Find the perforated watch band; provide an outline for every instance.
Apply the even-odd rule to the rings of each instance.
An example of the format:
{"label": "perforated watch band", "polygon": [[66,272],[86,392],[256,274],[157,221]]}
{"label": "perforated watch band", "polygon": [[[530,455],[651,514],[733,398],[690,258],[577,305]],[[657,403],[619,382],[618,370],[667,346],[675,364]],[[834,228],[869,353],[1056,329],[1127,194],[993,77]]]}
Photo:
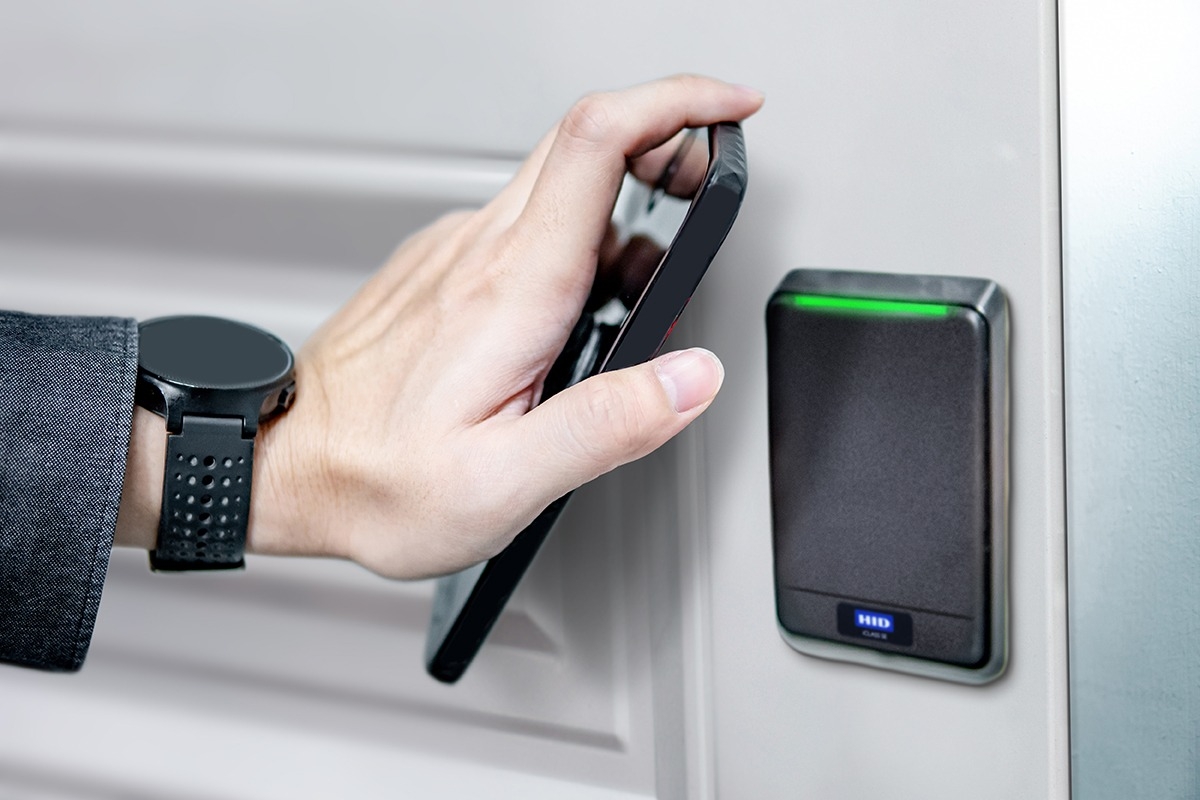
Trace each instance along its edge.
{"label": "perforated watch band", "polygon": [[151,568],[160,571],[230,569],[243,567],[251,485],[254,438],[244,438],[242,418],[183,415],[182,432],[168,436],[162,510],[155,550],[150,553]]}

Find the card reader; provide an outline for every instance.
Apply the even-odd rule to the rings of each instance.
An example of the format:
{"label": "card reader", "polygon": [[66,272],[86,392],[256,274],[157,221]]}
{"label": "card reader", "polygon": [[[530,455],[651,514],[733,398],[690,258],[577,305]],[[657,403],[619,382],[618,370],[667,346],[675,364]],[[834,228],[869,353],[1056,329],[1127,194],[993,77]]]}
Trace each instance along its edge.
{"label": "card reader", "polygon": [[1008,317],[1005,295],[993,281],[971,278],[801,270],[790,273],[772,296],[767,311],[772,513],[777,616],[780,633],[795,649],[808,654],[966,683],[985,683],[1001,675],[1007,661]]}

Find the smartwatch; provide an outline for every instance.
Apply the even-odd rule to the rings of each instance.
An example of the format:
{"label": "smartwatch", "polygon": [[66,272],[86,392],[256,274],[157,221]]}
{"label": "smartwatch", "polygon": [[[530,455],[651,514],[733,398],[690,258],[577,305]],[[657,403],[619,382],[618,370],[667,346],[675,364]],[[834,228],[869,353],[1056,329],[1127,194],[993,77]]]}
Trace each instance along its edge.
{"label": "smartwatch", "polygon": [[135,403],[165,418],[168,431],[161,512],[155,549],[150,552],[150,569],[161,572],[244,568],[244,554],[250,504],[254,441],[260,423],[284,412],[295,398],[294,354],[280,339],[258,328],[232,320],[202,316],[175,316],[148,320],[139,325],[139,367]]}

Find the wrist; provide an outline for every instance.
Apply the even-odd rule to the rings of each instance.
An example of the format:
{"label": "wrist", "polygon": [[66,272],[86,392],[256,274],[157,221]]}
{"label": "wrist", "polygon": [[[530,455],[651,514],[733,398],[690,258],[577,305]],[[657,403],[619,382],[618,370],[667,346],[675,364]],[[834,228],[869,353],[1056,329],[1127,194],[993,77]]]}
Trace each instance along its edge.
{"label": "wrist", "polygon": [[[115,543],[149,549],[151,568],[157,571],[183,571],[240,568],[252,534],[252,519],[257,515],[260,528],[278,527],[270,500],[279,481],[270,475],[268,452],[255,457],[260,423],[286,412],[294,396],[294,357],[285,343],[266,331],[233,320],[201,316],[174,316],[151,319],[139,325],[138,405],[132,425]],[[268,503],[257,497],[256,483],[263,483]]]}
{"label": "wrist", "polygon": [[289,458],[284,452],[286,431],[285,416],[260,424],[255,444],[255,453],[246,544],[246,553],[276,555],[297,555],[295,536],[300,530],[293,516],[294,495],[288,488],[292,482]]}
{"label": "wrist", "polygon": [[[287,487],[291,483],[283,431],[279,428],[287,414],[260,425],[256,441],[246,545],[247,552],[269,554],[329,554],[323,549],[303,549],[301,539],[305,528],[293,515],[298,505]],[[165,419],[140,406],[134,409],[114,545],[149,550],[155,549],[162,509],[167,433]]]}
{"label": "wrist", "polygon": [[260,424],[256,439],[250,515],[246,544],[247,553],[295,556],[346,557],[322,522],[325,518],[321,487],[319,450],[311,439],[311,434],[320,428],[309,418],[313,412],[314,398],[307,397],[309,386],[304,380],[304,370],[301,364],[296,364],[296,401],[288,412]]}
{"label": "wrist", "polygon": [[118,546],[134,547],[149,550],[155,547],[161,510],[167,433],[164,419],[143,407],[135,407],[133,416],[114,544]]}

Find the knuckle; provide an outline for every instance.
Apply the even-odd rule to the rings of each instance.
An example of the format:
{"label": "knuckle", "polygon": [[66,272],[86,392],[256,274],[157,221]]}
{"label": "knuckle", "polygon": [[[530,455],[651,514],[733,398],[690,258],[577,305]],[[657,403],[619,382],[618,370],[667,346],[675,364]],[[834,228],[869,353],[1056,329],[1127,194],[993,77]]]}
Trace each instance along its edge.
{"label": "knuckle", "polygon": [[502,242],[494,242],[482,247],[477,247],[459,257],[455,266],[448,278],[448,288],[467,297],[477,297],[492,298],[511,281],[515,274],[514,260],[507,246]]}
{"label": "knuckle", "polygon": [[641,450],[644,430],[648,415],[633,386],[620,381],[592,381],[585,398],[586,413],[573,418],[573,436],[585,458],[592,463],[606,468],[614,465],[605,462],[615,456],[625,458]]}
{"label": "knuckle", "polygon": [[402,270],[409,270],[413,262],[420,263],[436,252],[459,239],[459,235],[473,219],[474,212],[464,209],[458,209],[443,214],[402,242],[393,252],[389,258],[389,264],[395,264]]}
{"label": "knuckle", "polygon": [[615,127],[615,122],[611,96],[601,93],[588,94],[576,102],[568,112],[561,123],[560,131],[568,140],[592,145],[602,143],[610,137]]}
{"label": "knuckle", "polygon": [[477,212],[466,209],[455,209],[442,214],[423,230],[422,234],[428,238],[432,246],[436,249],[456,248],[461,246],[463,242],[471,240],[474,235],[474,230],[477,225]]}
{"label": "knuckle", "polygon": [[433,225],[438,228],[457,228],[469,222],[475,215],[474,211],[467,209],[455,209],[442,214]]}
{"label": "knuckle", "polygon": [[707,78],[698,74],[694,73],[683,72],[674,74],[667,80],[683,88],[696,88],[701,84],[705,84],[709,82]]}

